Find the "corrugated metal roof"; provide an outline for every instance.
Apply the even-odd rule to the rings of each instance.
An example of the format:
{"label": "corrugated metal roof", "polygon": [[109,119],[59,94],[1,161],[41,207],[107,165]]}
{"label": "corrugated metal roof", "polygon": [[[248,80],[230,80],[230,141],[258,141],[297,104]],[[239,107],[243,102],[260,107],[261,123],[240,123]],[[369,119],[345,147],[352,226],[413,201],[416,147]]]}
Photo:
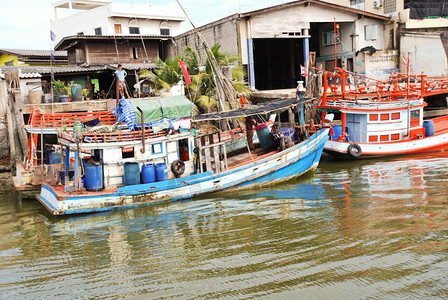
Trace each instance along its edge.
{"label": "corrugated metal roof", "polygon": [[136,34],[134,35],[103,35],[99,36],[95,35],[76,35],[64,37],[55,47],[55,49],[67,49],[74,46],[77,41],[82,40],[124,40],[129,39],[133,40],[138,39],[144,39],[142,40],[148,39],[152,40],[157,39],[171,39],[173,36],[159,35],[140,35]]}
{"label": "corrugated metal roof", "polygon": [[372,13],[365,11],[341,5],[318,0],[297,0],[299,1],[294,1],[269,7],[248,12],[239,14],[241,18],[250,17],[256,15],[279,10],[286,8],[301,5],[309,6],[307,5],[315,4],[344,11],[347,12],[361,15],[382,20],[388,21],[392,18]]}
{"label": "corrugated metal roof", "polygon": [[102,65],[103,66],[91,66],[87,67],[73,66],[52,66],[54,67],[46,66],[28,66],[24,67],[8,66],[0,66],[1,72],[16,71],[20,70],[21,73],[32,73],[47,74],[51,74],[51,68],[55,74],[66,73],[87,72],[107,70],[106,66]]}
{"label": "corrugated metal roof", "polygon": [[[0,48],[0,52],[2,52],[12,55],[10,54],[21,57],[39,56],[43,56],[50,57],[51,55],[51,50],[43,50],[23,49],[12,49]],[[67,51],[55,51],[55,57],[67,57]]]}
{"label": "corrugated metal roof", "polygon": [[[41,74],[37,73],[20,73],[19,76],[19,78],[24,79],[37,78],[41,78],[42,76]],[[2,69],[2,72],[0,72],[0,77],[1,79],[5,79],[5,74],[1,73],[4,71]]]}
{"label": "corrugated metal roof", "polygon": [[[110,65],[95,65],[86,67],[80,66],[52,66],[54,67],[46,66],[0,66],[0,72],[3,73],[13,71],[17,71],[20,69],[20,74],[33,74],[46,75],[51,74],[51,68],[55,74],[74,73],[84,73],[114,70],[118,67],[115,63]],[[136,64],[128,63],[123,63],[122,65],[124,69],[129,70],[135,70],[146,69],[155,67],[155,63],[134,63]]]}
{"label": "corrugated metal roof", "polygon": [[[131,70],[150,69],[155,68],[157,64],[153,63],[121,63],[123,69],[130,70]],[[109,64],[108,67],[109,69],[113,69],[114,71],[117,67],[118,69],[118,64]]]}

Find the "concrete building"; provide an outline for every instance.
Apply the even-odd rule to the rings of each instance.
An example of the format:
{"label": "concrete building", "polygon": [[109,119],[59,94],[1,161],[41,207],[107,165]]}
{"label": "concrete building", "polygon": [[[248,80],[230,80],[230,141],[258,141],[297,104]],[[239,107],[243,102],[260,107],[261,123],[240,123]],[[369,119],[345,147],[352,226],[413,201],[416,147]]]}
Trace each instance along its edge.
{"label": "concrete building", "polygon": [[[431,76],[444,76],[448,75],[448,37],[446,33],[448,28],[448,13],[446,0],[424,1],[426,0],[325,0],[344,6],[354,8],[391,17],[396,24],[393,29],[398,36],[396,46],[400,53],[400,57],[407,56],[409,52],[411,62],[410,69],[410,73],[417,74],[424,73]],[[402,59],[399,59],[401,72],[407,71]]]}
{"label": "concrete building", "polygon": [[[42,66],[51,64],[51,51],[49,50],[10,49],[4,49],[0,49],[0,66]],[[65,65],[68,63],[66,51],[55,51],[54,56],[54,60],[53,65]]]}
{"label": "concrete building", "polygon": [[[177,7],[122,4],[104,0],[63,0],[53,3],[55,18],[51,23],[51,28],[56,36],[56,44],[64,37],[79,35],[113,36],[128,35],[169,36],[174,36],[180,34],[181,24],[186,18],[182,11]],[[60,18],[61,9],[65,16]],[[64,11],[68,10],[68,14]]]}
{"label": "concrete building", "polygon": [[[51,27],[56,37],[55,42],[55,50],[67,50],[69,64],[84,65],[95,65],[115,63],[148,63],[159,58],[165,59],[168,48],[171,44],[171,37],[180,33],[182,23],[186,18],[179,8],[173,7],[154,7],[150,5],[138,5],[124,4],[101,0],[62,0],[53,4],[55,12],[55,20],[51,22]],[[66,16],[59,18],[62,9]]]}
{"label": "concrete building", "polygon": [[[246,13],[236,14],[198,28],[209,44],[220,43],[222,51],[233,55],[237,54],[241,56],[242,62],[247,68],[249,80],[251,87],[259,90],[289,88],[295,87],[300,79],[300,65],[308,66],[310,52],[316,52],[316,67],[323,69],[332,70],[334,66],[335,45],[334,38],[334,19],[337,23],[339,35],[336,42],[338,65],[350,70],[362,73],[379,78],[388,76],[388,71],[395,70],[398,56],[394,48],[394,35],[390,35],[390,30],[394,25],[389,17],[353,8],[316,0],[303,0],[288,3]],[[180,52],[185,46],[191,47],[201,53],[202,45],[195,33],[191,30],[174,38]],[[371,47],[375,53],[362,51],[366,47]],[[201,58],[206,58],[202,53]]]}

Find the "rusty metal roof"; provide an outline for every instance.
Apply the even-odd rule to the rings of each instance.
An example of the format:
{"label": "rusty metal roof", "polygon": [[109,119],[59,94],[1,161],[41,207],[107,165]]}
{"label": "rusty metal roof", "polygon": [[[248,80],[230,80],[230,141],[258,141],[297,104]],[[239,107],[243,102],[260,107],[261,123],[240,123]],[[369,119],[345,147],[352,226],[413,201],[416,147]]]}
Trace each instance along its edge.
{"label": "rusty metal roof", "polygon": [[102,35],[101,36],[95,35],[76,35],[64,37],[55,47],[55,49],[62,49],[66,50],[74,46],[78,41],[85,40],[106,40],[110,41],[121,40],[132,40],[141,39],[145,40],[170,39],[173,37],[172,36],[158,35],[138,35],[140,34],[132,35],[124,35]]}
{"label": "rusty metal roof", "polygon": [[[16,56],[21,57],[36,57],[34,56],[41,57],[50,57],[51,55],[51,50],[43,50],[23,49],[14,49],[0,48],[0,52],[6,53],[7,54]],[[67,57],[67,51],[55,51],[54,57]]]}
{"label": "rusty metal roof", "polygon": [[[389,21],[392,19],[382,15],[376,14],[361,10],[352,8],[345,6],[340,5],[318,0],[299,0],[265,8],[263,9],[256,10],[249,12],[240,14],[240,17],[245,18],[243,17],[248,17],[260,14],[279,10],[300,5],[304,5],[306,6],[311,5],[315,5],[314,4],[336,9],[351,13],[362,15],[368,17]],[[331,21],[333,20],[328,20]]]}
{"label": "rusty metal roof", "polygon": [[[29,76],[23,74],[30,74],[47,75],[51,74],[52,69],[55,74],[64,74],[81,73],[106,72],[117,68],[117,64],[111,64],[109,65],[102,65],[80,66],[52,66],[54,67],[46,66],[0,66],[0,73],[15,71],[19,71],[20,69],[20,74],[24,76]],[[124,69],[129,70],[136,70],[154,68],[156,64],[152,63],[134,63],[136,64],[128,63],[123,63],[122,65]]]}

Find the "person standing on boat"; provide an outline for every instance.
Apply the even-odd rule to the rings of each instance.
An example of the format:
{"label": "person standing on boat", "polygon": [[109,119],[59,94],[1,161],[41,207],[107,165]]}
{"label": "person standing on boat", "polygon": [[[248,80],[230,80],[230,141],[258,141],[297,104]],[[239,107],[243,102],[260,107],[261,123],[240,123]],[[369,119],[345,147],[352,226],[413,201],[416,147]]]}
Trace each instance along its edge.
{"label": "person standing on boat", "polygon": [[253,151],[255,150],[253,142],[253,135],[256,122],[253,118],[249,116],[245,118],[246,133],[247,137],[247,142],[249,147],[251,151]]}
{"label": "person standing on boat", "polygon": [[122,69],[122,65],[120,64],[118,64],[118,68],[114,73],[117,78],[118,82],[116,83],[119,85],[120,97],[123,98],[124,98],[123,91],[124,90],[128,99],[130,99],[126,85],[125,77],[127,76],[127,72],[126,71]]}

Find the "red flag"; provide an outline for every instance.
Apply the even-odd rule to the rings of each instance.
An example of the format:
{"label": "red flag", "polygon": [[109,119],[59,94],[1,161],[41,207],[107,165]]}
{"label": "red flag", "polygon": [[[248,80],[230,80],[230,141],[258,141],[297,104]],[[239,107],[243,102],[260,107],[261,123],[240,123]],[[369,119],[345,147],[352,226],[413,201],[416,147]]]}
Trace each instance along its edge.
{"label": "red flag", "polygon": [[187,69],[187,65],[182,61],[179,59],[178,61],[183,73],[186,85],[189,85],[191,83],[191,79],[189,74],[188,73]]}

